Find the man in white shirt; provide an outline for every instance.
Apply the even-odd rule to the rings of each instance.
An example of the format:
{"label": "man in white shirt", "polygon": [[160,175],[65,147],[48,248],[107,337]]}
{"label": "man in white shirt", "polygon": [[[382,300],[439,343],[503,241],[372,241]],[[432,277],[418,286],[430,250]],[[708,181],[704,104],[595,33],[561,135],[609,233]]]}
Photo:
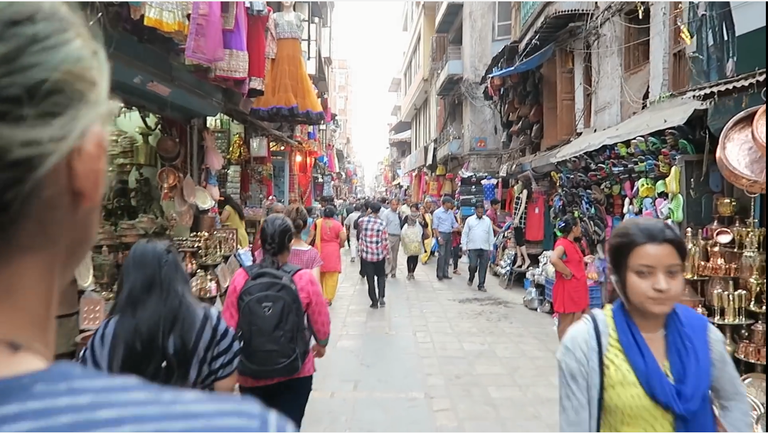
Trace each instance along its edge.
{"label": "man in white shirt", "polygon": [[462,251],[469,256],[469,278],[467,283],[470,287],[473,285],[475,274],[478,274],[478,290],[485,292],[485,282],[490,259],[490,255],[495,239],[493,228],[493,224],[490,219],[485,214],[484,204],[480,202],[475,205],[475,214],[471,216],[465,221],[464,228],[462,232],[461,243]]}
{"label": "man in white shirt", "polygon": [[358,255],[358,245],[357,230],[354,223],[360,216],[362,212],[362,205],[358,204],[354,204],[354,211],[347,216],[344,222],[344,226],[347,230],[350,249],[351,257],[351,262],[355,262]]}
{"label": "man in white shirt", "polygon": [[396,278],[396,274],[398,258],[398,254],[400,247],[400,240],[402,225],[402,220],[398,212],[400,204],[398,199],[392,199],[389,208],[382,211],[380,218],[384,221],[388,233],[389,253],[386,263],[386,274],[391,278]]}
{"label": "man in white shirt", "polygon": [[403,202],[403,203],[398,212],[400,216],[401,220],[405,218],[410,215],[411,212],[410,207],[410,201],[407,197]]}

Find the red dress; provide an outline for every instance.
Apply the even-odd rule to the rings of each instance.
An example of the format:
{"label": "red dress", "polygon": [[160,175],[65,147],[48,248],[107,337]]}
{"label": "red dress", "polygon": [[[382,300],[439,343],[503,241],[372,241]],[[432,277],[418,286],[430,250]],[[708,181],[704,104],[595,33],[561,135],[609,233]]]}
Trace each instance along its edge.
{"label": "red dress", "polygon": [[584,257],[577,244],[566,238],[559,238],[555,244],[555,249],[559,246],[563,246],[565,253],[562,259],[565,266],[570,270],[573,275],[570,280],[564,278],[562,274],[556,271],[555,283],[553,287],[553,307],[555,312],[562,314],[583,312],[589,308],[589,292],[584,262]]}
{"label": "red dress", "polygon": [[248,29],[247,38],[249,69],[249,86],[248,97],[255,97],[263,95],[264,91],[264,80],[266,73],[267,57],[275,57],[271,54],[274,50],[274,28],[269,26],[269,21],[272,14],[272,9],[268,7],[265,15],[248,15]]}

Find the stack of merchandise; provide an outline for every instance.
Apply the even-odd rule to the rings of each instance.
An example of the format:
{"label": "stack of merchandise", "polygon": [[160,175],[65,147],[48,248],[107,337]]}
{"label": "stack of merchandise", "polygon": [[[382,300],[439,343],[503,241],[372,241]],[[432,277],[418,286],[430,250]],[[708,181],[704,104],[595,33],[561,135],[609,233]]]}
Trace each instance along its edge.
{"label": "stack of merchandise", "polygon": [[481,178],[474,174],[469,174],[460,178],[460,184],[457,193],[459,203],[460,215],[464,218],[471,216],[475,211],[475,204],[484,202],[484,191],[483,186],[481,183]]}
{"label": "stack of merchandise", "polygon": [[237,201],[240,202],[240,195],[241,167],[238,165],[234,165],[229,167],[227,171],[227,175],[226,192]]}

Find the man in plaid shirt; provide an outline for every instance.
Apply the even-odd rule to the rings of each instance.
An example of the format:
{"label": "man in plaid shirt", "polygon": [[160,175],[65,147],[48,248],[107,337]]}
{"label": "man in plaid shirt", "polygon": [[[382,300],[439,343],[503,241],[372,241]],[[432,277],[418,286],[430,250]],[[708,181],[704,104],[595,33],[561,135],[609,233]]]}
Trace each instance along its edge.
{"label": "man in plaid shirt", "polygon": [[[385,298],[386,272],[385,263],[389,253],[388,235],[385,223],[380,218],[381,204],[372,201],[369,208],[370,214],[360,219],[358,223],[359,251],[362,269],[368,284],[368,292],[371,303],[370,308],[376,309],[386,305]],[[378,297],[376,291],[378,285]]]}

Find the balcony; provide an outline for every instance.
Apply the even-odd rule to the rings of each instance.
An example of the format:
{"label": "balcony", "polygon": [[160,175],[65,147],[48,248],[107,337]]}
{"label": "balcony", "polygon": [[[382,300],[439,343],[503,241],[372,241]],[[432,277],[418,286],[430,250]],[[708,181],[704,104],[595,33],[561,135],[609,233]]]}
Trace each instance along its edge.
{"label": "balcony", "polygon": [[435,23],[435,34],[447,34],[451,29],[461,14],[463,9],[463,2],[442,1],[437,11]]}
{"label": "balcony", "polygon": [[562,31],[571,25],[584,21],[594,10],[596,2],[592,1],[541,2],[527,1],[520,4],[520,33],[518,39],[522,52],[526,51],[531,41],[536,40],[538,48],[546,46],[560,38]]}
{"label": "balcony", "polygon": [[444,57],[439,74],[438,74],[436,83],[437,87],[437,96],[444,97],[450,95],[461,81],[463,73],[462,50],[461,46],[450,46],[447,51]]}
{"label": "balcony", "polygon": [[438,163],[441,163],[447,159],[450,155],[458,155],[462,153],[462,141],[460,136],[454,132],[452,128],[449,129],[442,132],[437,139],[437,147],[435,153],[435,157]]}
{"label": "balcony", "polygon": [[526,23],[533,17],[536,10],[543,2],[539,1],[522,1],[520,5],[520,29],[524,28]]}

